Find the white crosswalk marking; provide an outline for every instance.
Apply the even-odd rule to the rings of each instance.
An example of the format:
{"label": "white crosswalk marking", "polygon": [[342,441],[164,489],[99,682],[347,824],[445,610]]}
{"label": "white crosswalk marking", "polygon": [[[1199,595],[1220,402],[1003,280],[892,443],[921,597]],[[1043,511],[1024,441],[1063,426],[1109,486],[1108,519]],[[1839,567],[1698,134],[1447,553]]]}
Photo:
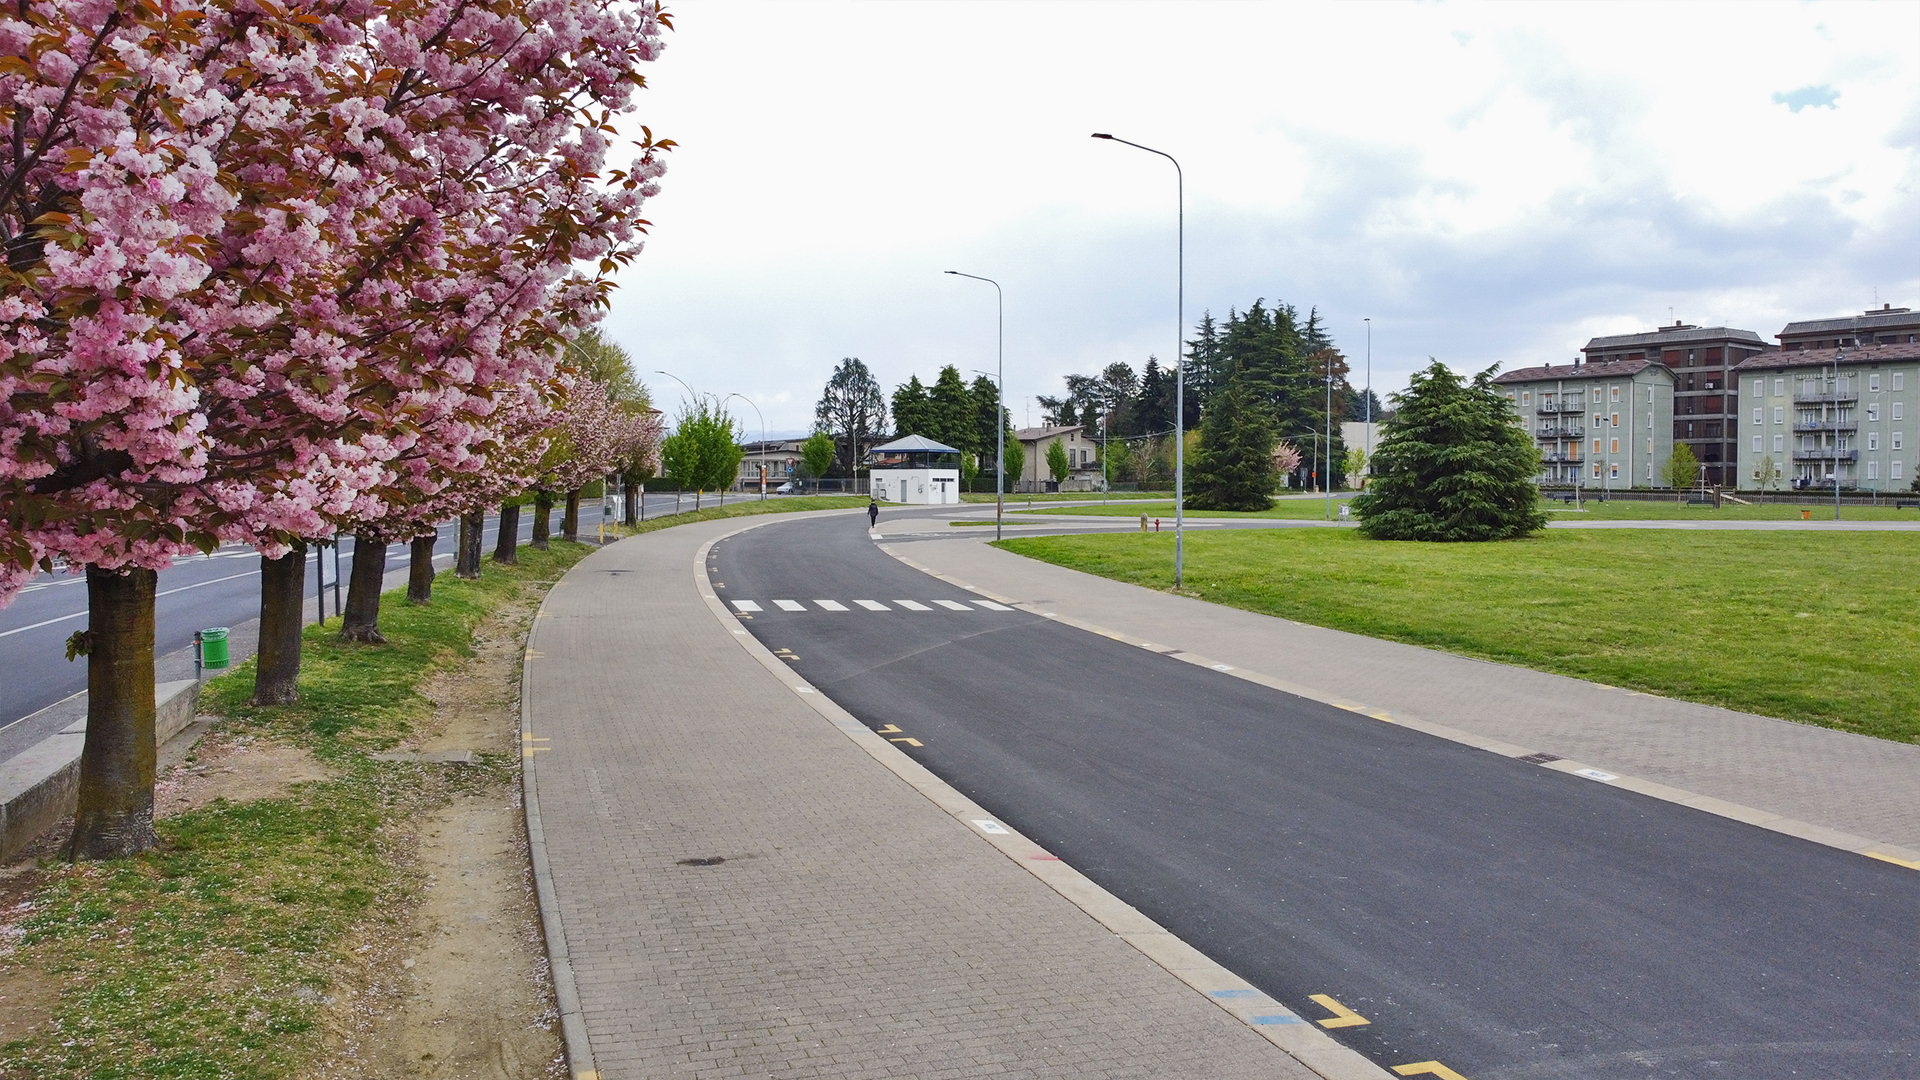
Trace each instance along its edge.
{"label": "white crosswalk marking", "polygon": [[741,612],[758,612],[763,610],[757,602],[749,601],[731,601],[736,609]]}
{"label": "white crosswalk marking", "polygon": [[996,611],[1013,611],[1011,607],[987,600],[975,600],[974,603],[983,608]]}
{"label": "white crosswalk marking", "polygon": [[876,601],[870,600],[857,600],[853,602],[866,610],[875,611],[883,611],[892,610],[885,605]]}
{"label": "white crosswalk marking", "polygon": [[903,609],[914,611],[930,611],[932,609],[926,605],[912,600],[898,600],[896,601]]}
{"label": "white crosswalk marking", "polygon": [[961,611],[968,611],[972,610],[964,604],[956,601],[943,599],[934,601],[939,606],[952,610]]}
{"label": "white crosswalk marking", "polygon": [[805,611],[805,605],[797,601],[791,600],[774,600],[775,605],[784,611],[794,612]]}
{"label": "white crosswalk marking", "polygon": [[824,610],[829,611],[843,612],[849,610],[848,608],[836,601],[830,600],[816,600],[814,603]]}

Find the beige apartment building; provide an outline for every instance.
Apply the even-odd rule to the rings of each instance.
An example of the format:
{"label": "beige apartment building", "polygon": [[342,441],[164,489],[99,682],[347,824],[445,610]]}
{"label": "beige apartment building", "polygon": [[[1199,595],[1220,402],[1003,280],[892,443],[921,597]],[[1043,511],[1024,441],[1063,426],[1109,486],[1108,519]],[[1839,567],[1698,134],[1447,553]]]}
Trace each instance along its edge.
{"label": "beige apartment building", "polygon": [[1494,379],[1514,408],[1515,421],[1530,431],[1541,454],[1540,484],[1602,490],[1662,486],[1659,466],[1673,453],[1675,376],[1665,365],[1645,358],[1524,368],[1501,374]]}
{"label": "beige apartment building", "polygon": [[1831,488],[1837,480],[1841,489],[1909,492],[1915,478],[1916,453],[1910,439],[1920,434],[1920,332],[1900,332],[1917,340],[1822,348],[1800,343],[1746,360],[1733,370],[1741,391],[1740,488],[1778,490]]}

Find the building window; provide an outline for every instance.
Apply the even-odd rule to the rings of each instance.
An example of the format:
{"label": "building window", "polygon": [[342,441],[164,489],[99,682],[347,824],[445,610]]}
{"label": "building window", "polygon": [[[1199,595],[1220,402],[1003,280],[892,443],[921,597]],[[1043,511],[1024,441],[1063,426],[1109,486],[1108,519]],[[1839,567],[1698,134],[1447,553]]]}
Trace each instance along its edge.
{"label": "building window", "polygon": [[1903,449],[1903,432],[1898,429],[1890,433],[1890,448],[1894,450],[1899,450]]}
{"label": "building window", "polygon": [[1868,385],[1869,392],[1880,392],[1880,375],[1877,373],[1870,373],[1868,377],[1869,387]]}
{"label": "building window", "polygon": [[1774,381],[1774,388],[1773,392],[1774,396],[1782,396],[1785,392],[1785,378],[1776,378]]}
{"label": "building window", "polygon": [[1779,434],[1774,434],[1772,442],[1772,448],[1774,452],[1784,452],[1784,436]]}
{"label": "building window", "polygon": [[1891,420],[1902,420],[1904,412],[1904,403],[1899,401],[1895,401],[1891,403]]}
{"label": "building window", "polygon": [[1646,478],[1649,483],[1651,483],[1653,476],[1653,465],[1649,462],[1646,466]]}
{"label": "building window", "polygon": [[1592,403],[1597,404],[1601,403],[1602,399],[1601,390],[1600,386],[1594,386],[1591,391],[1591,399]]}
{"label": "building window", "polygon": [[1753,392],[1756,397],[1764,396],[1765,392],[1765,383],[1764,379],[1755,379],[1753,383]]}
{"label": "building window", "polygon": [[1601,451],[1602,440],[1596,437],[1592,442],[1592,453],[1599,454]]}
{"label": "building window", "polygon": [[1615,454],[1619,454],[1619,441],[1617,436],[1610,441],[1611,445],[1610,452]]}
{"label": "building window", "polygon": [[1601,467],[1597,462],[1591,466],[1591,479],[1601,479]]}
{"label": "building window", "polygon": [[1610,466],[1609,479],[1619,479],[1619,465],[1615,463]]}
{"label": "building window", "polygon": [[1875,431],[1867,433],[1868,443],[1867,450],[1876,452],[1879,448],[1879,433]]}
{"label": "building window", "polygon": [[1877,422],[1879,409],[1877,403],[1869,403],[1866,407],[1866,419],[1870,422]]}
{"label": "building window", "polygon": [[1760,453],[1762,449],[1763,436],[1755,434],[1752,438],[1752,452],[1756,453]]}
{"label": "building window", "polygon": [[1891,389],[1897,392],[1903,390],[1904,376],[1903,372],[1896,371],[1891,374],[1892,382]]}
{"label": "building window", "polygon": [[1611,422],[1612,426],[1617,428],[1619,425],[1619,413],[1611,413]]}
{"label": "building window", "polygon": [[1762,425],[1764,421],[1764,409],[1761,407],[1755,407],[1753,410],[1753,424],[1757,426]]}
{"label": "building window", "polygon": [[1616,385],[1611,387],[1611,401],[1617,403],[1620,399],[1619,387]]}
{"label": "building window", "polygon": [[1784,408],[1776,406],[1773,411],[1773,422],[1777,425],[1784,423]]}
{"label": "building window", "polygon": [[1523,391],[1521,398],[1523,405],[1529,404],[1531,398],[1530,391]]}
{"label": "building window", "polygon": [[1870,460],[1867,464],[1867,479],[1872,480],[1879,480],[1879,462],[1876,460]]}
{"label": "building window", "polygon": [[1895,480],[1903,479],[1903,463],[1897,459],[1890,462],[1890,479]]}

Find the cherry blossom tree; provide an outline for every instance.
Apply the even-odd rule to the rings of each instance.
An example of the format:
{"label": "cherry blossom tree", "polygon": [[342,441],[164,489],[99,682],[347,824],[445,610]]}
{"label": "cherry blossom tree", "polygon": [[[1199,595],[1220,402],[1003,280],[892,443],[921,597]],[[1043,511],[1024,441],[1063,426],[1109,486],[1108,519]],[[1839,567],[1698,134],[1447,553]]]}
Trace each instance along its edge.
{"label": "cherry blossom tree", "polygon": [[612,116],[625,111],[667,20],[657,5],[545,0],[517,4],[375,0],[274,4],[260,0],[44,0],[0,16],[0,116],[14,137],[0,157],[0,238],[7,252],[0,311],[0,604],[36,566],[85,568],[92,619],[73,647],[89,654],[89,725],[71,853],[102,858],[152,846],[152,629],[154,573],[182,552],[238,539],[261,547],[264,570],[259,700],[286,700],[297,668],[302,542],[357,518],[409,469],[460,471],[500,389],[538,380],[553,370],[556,338],[604,305],[612,273],[638,252],[639,208],[662,170],[649,132],[632,167],[606,170]]}

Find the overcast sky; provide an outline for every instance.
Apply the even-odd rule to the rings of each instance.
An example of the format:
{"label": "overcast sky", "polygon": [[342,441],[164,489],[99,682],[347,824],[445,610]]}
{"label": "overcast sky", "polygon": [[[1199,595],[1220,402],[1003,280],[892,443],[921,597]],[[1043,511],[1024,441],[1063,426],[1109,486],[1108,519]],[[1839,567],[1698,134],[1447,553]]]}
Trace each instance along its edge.
{"label": "overcast sky", "polygon": [[1372,317],[1372,385],[1392,392],[1431,354],[1460,371],[1570,359],[1592,334],[1644,331],[1669,320],[1750,328],[1769,340],[1788,321],[1920,301],[1920,3],[1838,4],[749,3],[683,0],[635,120],[676,141],[645,253],[623,274],[607,324],[669,413],[684,393],[660,368],[707,392],[750,395],[774,432],[808,428],[822,384],[840,357],[862,357],[887,388],[952,362],[968,374],[995,364],[993,287],[941,274],[949,268],[999,279],[1005,290],[1007,398],[1016,423],[1026,423],[1031,395],[1062,392],[1061,376],[1175,351],[1175,175],[1165,159],[1088,136],[1105,131],[1176,155],[1186,172],[1186,323],[1264,298],[1318,309],[1364,382],[1365,317]]}

